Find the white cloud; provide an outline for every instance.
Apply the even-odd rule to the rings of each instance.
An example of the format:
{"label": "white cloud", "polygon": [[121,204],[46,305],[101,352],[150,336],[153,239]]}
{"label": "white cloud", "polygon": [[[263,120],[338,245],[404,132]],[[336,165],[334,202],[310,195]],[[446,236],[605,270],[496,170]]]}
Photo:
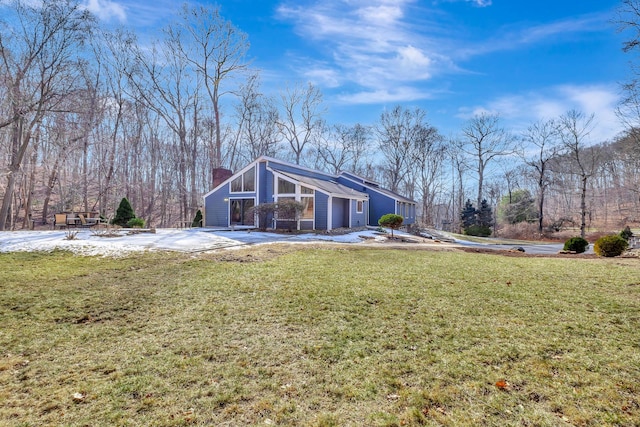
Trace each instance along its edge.
{"label": "white cloud", "polygon": [[473,3],[475,6],[480,7],[487,7],[492,5],[492,0],[434,0],[436,3],[439,2],[455,3],[458,2],[463,1],[467,3]]}
{"label": "white cloud", "polygon": [[110,0],[87,0],[84,7],[103,21],[109,21],[113,18],[117,19],[120,23],[126,22],[127,17],[124,6]]}
{"label": "white cloud", "polygon": [[[435,19],[431,24],[425,16],[429,16],[424,9],[417,9],[416,0],[350,0],[346,1],[329,0],[306,6],[283,6],[278,9],[279,16],[294,23],[296,32],[303,38],[316,42],[319,49],[324,50],[328,59],[317,66],[312,63],[296,64],[299,73],[306,76],[327,77],[331,87],[336,87],[336,83],[358,87],[361,93],[343,98],[360,102],[364,99],[396,98],[402,91],[379,88],[407,87],[431,79],[437,71],[451,68],[452,61],[432,46],[440,46],[427,33],[441,30]],[[423,20],[417,25],[416,16]],[[361,94],[377,94],[371,96]]]}
{"label": "white cloud", "polygon": [[559,38],[582,33],[606,31],[611,31],[611,18],[608,13],[589,14],[541,24],[512,27],[498,30],[494,36],[486,40],[468,43],[466,47],[456,50],[456,57],[461,58],[483,55],[488,53],[521,49],[526,46],[547,41],[557,42]]}
{"label": "white cloud", "polygon": [[347,104],[369,104],[396,103],[406,101],[412,101],[432,98],[432,94],[423,91],[413,87],[407,86],[402,87],[385,88],[374,90],[366,91],[340,96],[339,100]]}
{"label": "white cloud", "polygon": [[492,5],[492,0],[465,0],[466,2],[470,2],[475,4],[476,6],[481,7],[487,7]]}
{"label": "white cloud", "polygon": [[622,131],[623,127],[615,113],[619,99],[618,88],[613,85],[561,85],[532,92],[506,95],[490,101],[485,105],[461,108],[457,117],[467,119],[477,113],[486,112],[499,114],[514,132],[519,132],[535,121],[556,118],[573,109],[580,111],[588,115],[594,114],[595,127],[590,136],[593,143],[611,140]]}

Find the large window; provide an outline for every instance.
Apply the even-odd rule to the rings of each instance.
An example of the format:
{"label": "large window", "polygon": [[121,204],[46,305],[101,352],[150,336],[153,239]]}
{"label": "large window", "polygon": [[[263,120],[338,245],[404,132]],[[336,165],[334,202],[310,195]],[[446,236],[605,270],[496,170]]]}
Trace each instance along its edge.
{"label": "large window", "polygon": [[232,199],[230,202],[230,223],[233,225],[253,225],[255,224],[253,208],[255,204],[255,199]]}
{"label": "large window", "polygon": [[314,219],[314,197],[304,197],[304,196],[300,198],[300,201],[304,208],[301,217],[301,219]]}
{"label": "large window", "polygon": [[[277,219],[280,220],[296,220],[296,213],[295,209],[283,209],[282,207],[278,210]],[[295,202],[295,197],[279,197],[278,200],[279,203],[284,202]]]}
{"label": "large window", "polygon": [[295,212],[279,212],[276,219],[287,221],[296,220],[300,220],[298,226],[307,229],[313,228],[313,221],[315,217],[314,200],[314,189],[287,180],[282,178],[278,177],[276,186],[277,190],[277,201],[294,201],[300,203],[303,207],[302,211],[296,219]]}
{"label": "large window", "polygon": [[278,178],[278,193],[281,194],[294,194],[295,192],[295,183],[285,180],[281,178]]}
{"label": "large window", "polygon": [[255,192],[255,166],[253,167],[231,181],[231,186],[230,190],[232,193],[243,192]]}

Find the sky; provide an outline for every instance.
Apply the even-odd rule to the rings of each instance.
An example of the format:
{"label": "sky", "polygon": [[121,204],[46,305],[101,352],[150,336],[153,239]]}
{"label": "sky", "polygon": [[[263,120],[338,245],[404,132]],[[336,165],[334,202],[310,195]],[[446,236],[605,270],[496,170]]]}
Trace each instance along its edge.
{"label": "sky", "polygon": [[[221,0],[217,2],[194,0],[196,4],[218,4],[222,16],[248,35],[251,66],[261,70],[262,92],[276,94],[288,85],[310,82],[321,90],[327,112],[325,118],[329,123],[354,124],[374,124],[385,110],[400,105],[406,108],[420,108],[427,112],[427,120],[445,136],[453,138],[473,115],[484,112],[500,114],[504,127],[517,134],[535,121],[558,117],[572,108],[595,117],[595,127],[591,135],[592,143],[612,140],[623,129],[614,112],[621,95],[621,85],[629,75],[629,57],[621,50],[625,34],[618,31],[615,19],[620,0],[356,0]],[[124,25],[147,37],[153,37],[176,13],[182,2],[169,0],[86,0],[86,4],[104,23]]]}

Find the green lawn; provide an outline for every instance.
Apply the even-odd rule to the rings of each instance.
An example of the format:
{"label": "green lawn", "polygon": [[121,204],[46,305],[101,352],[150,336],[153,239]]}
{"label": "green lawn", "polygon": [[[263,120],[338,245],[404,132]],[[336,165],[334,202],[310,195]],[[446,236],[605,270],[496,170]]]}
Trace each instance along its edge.
{"label": "green lawn", "polygon": [[0,426],[178,426],[182,425],[375,426],[640,426],[640,264],[637,259],[533,258],[451,252],[324,248],[291,249],[265,246],[212,255],[148,254],[122,259],[80,257],[61,252],[49,254],[0,253]]}

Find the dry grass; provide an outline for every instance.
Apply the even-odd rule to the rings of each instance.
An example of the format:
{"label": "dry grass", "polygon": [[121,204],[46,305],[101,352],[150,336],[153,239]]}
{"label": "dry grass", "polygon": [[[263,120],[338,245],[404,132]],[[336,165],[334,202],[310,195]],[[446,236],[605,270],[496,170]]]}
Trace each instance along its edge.
{"label": "dry grass", "polygon": [[637,260],[520,258],[468,253],[272,246],[196,257],[172,254],[147,254],[125,259],[75,257],[61,251],[51,254],[0,254],[3,268],[0,272],[0,425],[135,426],[225,425],[338,426],[562,426],[632,426],[640,424],[640,271]]}

